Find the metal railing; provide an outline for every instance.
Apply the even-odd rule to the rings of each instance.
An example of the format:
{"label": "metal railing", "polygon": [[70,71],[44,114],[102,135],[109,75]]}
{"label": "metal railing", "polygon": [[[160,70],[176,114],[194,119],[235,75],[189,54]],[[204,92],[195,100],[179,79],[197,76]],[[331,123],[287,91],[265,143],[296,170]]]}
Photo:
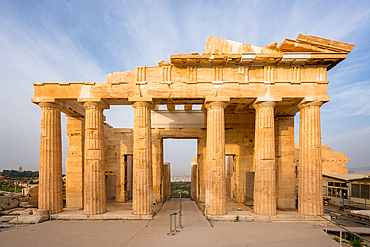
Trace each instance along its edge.
{"label": "metal railing", "polygon": [[[342,230],[343,228],[346,232],[359,238],[364,242],[366,242],[368,245],[370,242],[370,240],[355,233],[349,230],[341,225],[339,225],[335,222],[324,217],[320,215],[318,216],[326,220],[326,227],[325,232],[328,233],[328,226],[327,222],[329,222],[340,228],[340,237],[339,235],[340,241],[340,246],[342,246]],[[316,224],[316,228],[318,228],[318,220],[316,220],[316,215],[315,218]]]}
{"label": "metal railing", "polygon": [[[356,207],[367,210],[368,209],[370,209],[369,199],[356,197],[351,197],[349,195],[348,199],[344,199],[344,197],[340,203],[341,208],[343,208],[343,209],[347,206],[351,206]],[[355,198],[356,201],[353,200]],[[350,199],[352,198],[352,200]]]}
{"label": "metal railing", "polygon": [[159,200],[154,203],[153,202],[152,213],[153,218],[160,210],[163,206],[165,202],[166,202],[168,197],[165,195],[161,197],[160,200]]}
{"label": "metal railing", "polygon": [[202,200],[197,200],[196,203],[199,209],[203,214],[206,218],[206,220],[209,220],[207,214],[207,205],[206,207],[205,202],[200,201]]}
{"label": "metal railing", "polygon": [[[180,231],[176,229],[179,228],[179,229],[183,228],[181,218],[182,220],[182,196],[180,192],[179,209],[179,211],[174,213],[170,214],[170,229],[169,233],[167,233],[168,236],[172,236],[176,234],[173,232],[178,232]],[[177,215],[179,218],[179,224],[177,227],[177,219],[176,221]],[[173,220],[172,218],[174,215],[174,228],[172,225]]]}

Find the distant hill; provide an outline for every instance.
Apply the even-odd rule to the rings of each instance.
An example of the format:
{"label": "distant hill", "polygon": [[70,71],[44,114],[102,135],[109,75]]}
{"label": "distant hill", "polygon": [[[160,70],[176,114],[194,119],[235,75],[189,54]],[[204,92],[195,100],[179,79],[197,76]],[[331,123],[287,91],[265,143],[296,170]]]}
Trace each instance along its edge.
{"label": "distant hill", "polygon": [[348,173],[351,174],[353,173],[358,174],[370,174],[370,166],[366,166],[364,167],[348,168]]}
{"label": "distant hill", "polygon": [[17,170],[3,170],[3,176],[9,178],[15,178],[32,177],[39,177],[39,172],[37,171],[23,171],[21,172]]}

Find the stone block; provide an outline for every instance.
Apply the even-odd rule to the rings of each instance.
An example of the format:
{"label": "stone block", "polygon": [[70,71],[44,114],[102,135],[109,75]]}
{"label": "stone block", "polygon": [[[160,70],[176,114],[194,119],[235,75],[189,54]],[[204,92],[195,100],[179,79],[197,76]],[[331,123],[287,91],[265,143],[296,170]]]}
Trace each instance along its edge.
{"label": "stone block", "polygon": [[9,215],[5,215],[0,217],[0,222],[8,222],[13,219],[17,217],[15,216]]}
{"label": "stone block", "polygon": [[25,216],[32,215],[33,214],[33,210],[29,209],[28,209],[21,211],[17,211],[20,216]]}
{"label": "stone block", "polygon": [[19,205],[20,207],[24,207],[30,205],[30,203],[28,202],[20,202]]}
{"label": "stone block", "polygon": [[22,191],[22,195],[25,196],[38,196],[38,186],[31,186],[33,187],[23,188]]}
{"label": "stone block", "polygon": [[15,218],[9,221],[9,223],[14,224],[18,224],[16,223],[23,224],[32,224],[41,223],[43,221],[43,217],[40,215],[31,215],[27,216],[19,216],[17,221],[17,218]]}
{"label": "stone block", "polygon": [[21,198],[22,197],[22,193],[14,193],[13,196],[13,198]]}
{"label": "stone block", "polygon": [[42,216],[43,220],[44,221],[48,220],[50,218],[49,213],[49,211],[48,210],[40,209],[33,209],[33,215],[37,216],[38,215]]}

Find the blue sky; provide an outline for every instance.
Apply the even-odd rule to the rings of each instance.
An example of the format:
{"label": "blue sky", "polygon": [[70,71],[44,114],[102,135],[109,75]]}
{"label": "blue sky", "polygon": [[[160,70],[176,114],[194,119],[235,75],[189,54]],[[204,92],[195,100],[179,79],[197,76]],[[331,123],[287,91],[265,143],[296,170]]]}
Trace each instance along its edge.
{"label": "blue sky", "polygon": [[[29,101],[33,95],[33,82],[54,81],[87,81],[104,82],[107,73],[130,70],[137,66],[155,66],[161,60],[169,61],[170,54],[204,52],[207,36],[214,36],[259,46],[263,46],[275,42],[279,44],[286,38],[295,39],[298,33],[313,35],[356,45],[347,58],[328,73],[329,87],[327,91],[332,100],[321,108],[322,142],[337,151],[343,152],[351,158],[347,168],[355,167],[370,166],[370,78],[370,53],[368,49],[370,42],[370,1],[172,1],[85,1],[81,0],[49,1],[0,0],[0,102],[1,106],[0,123],[0,170],[22,167],[28,170],[37,170],[39,161],[40,108]],[[196,155],[196,141],[168,141],[165,148],[165,160],[172,163],[174,172],[190,172],[190,159]],[[133,127],[133,112],[130,106],[126,107],[115,106],[105,112],[108,122],[115,127]],[[63,129],[63,156],[67,153],[67,143],[65,129]]]}

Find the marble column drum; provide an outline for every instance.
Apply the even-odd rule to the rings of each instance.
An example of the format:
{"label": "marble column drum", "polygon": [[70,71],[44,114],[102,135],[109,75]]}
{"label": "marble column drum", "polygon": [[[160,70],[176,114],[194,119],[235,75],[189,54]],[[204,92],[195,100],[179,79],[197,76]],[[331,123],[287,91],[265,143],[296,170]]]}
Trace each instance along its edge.
{"label": "marble column drum", "polygon": [[205,168],[206,172],[206,197],[207,215],[222,215],[226,214],[226,189],[225,166],[225,130],[224,109],[227,103],[220,101],[215,101],[206,104],[207,112],[207,130],[206,153],[206,164]]}
{"label": "marble column drum", "polygon": [[131,104],[134,108],[134,137],[133,160],[133,214],[140,215],[146,214],[151,211],[153,196],[152,160],[151,121],[151,114],[150,110],[152,105],[150,102],[138,101]]}
{"label": "marble column drum", "polygon": [[323,215],[323,198],[322,175],[321,139],[320,108],[323,102],[315,101],[314,102],[302,103],[298,105],[300,109],[299,159],[298,182],[298,213],[306,215]]}
{"label": "marble column drum", "polygon": [[39,188],[38,209],[47,209],[52,213],[57,213],[63,211],[62,190],[62,160],[61,137],[61,116],[60,112],[57,108],[57,105],[53,103],[38,103],[42,111],[41,123],[40,146],[39,180]]}
{"label": "marble column drum", "polygon": [[255,116],[255,167],[254,190],[254,206],[253,204],[254,213],[258,215],[269,215],[271,216],[276,215],[276,188],[275,153],[275,144],[274,121],[274,108],[276,103],[272,101],[263,102],[252,104],[256,111]]}
{"label": "marble column drum", "polygon": [[105,169],[104,137],[103,112],[105,105],[101,102],[84,102],[85,112],[85,140],[84,185],[84,214],[91,215],[101,214],[106,212],[106,192]]}

